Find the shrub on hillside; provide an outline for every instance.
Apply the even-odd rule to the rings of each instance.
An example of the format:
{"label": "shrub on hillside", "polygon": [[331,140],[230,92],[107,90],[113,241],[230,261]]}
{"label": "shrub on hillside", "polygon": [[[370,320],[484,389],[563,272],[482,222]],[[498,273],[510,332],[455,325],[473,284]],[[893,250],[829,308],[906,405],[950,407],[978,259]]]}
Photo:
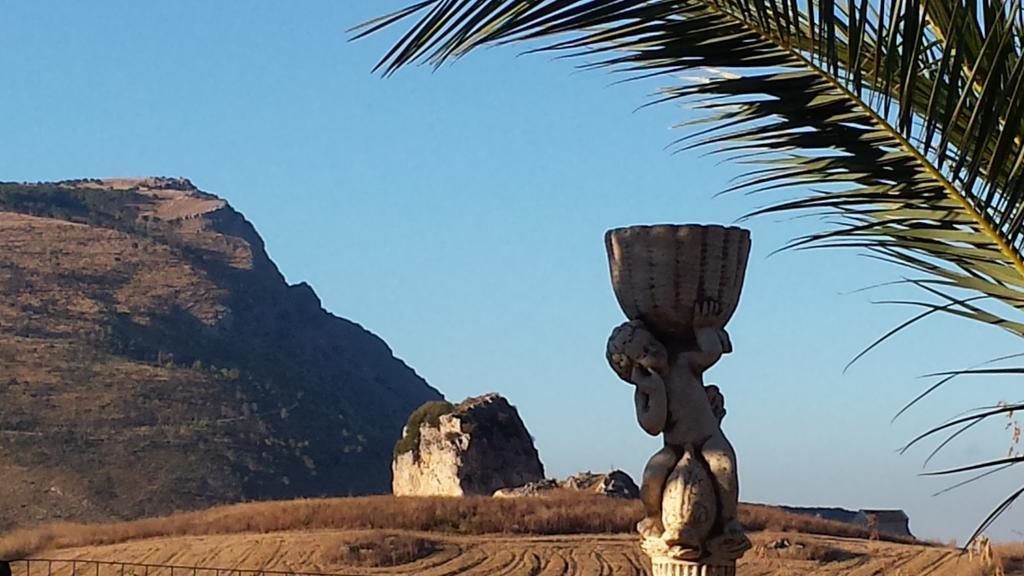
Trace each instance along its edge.
{"label": "shrub on hillside", "polygon": [[454,404],[441,400],[427,402],[415,410],[410,416],[405,426],[404,433],[394,447],[395,456],[418,449],[420,440],[420,428],[424,423],[432,427],[438,427],[441,416],[452,413],[455,408]]}
{"label": "shrub on hillside", "polygon": [[347,536],[334,539],[322,554],[321,559],[325,564],[368,567],[390,567],[410,563],[426,557],[440,549],[440,545],[436,542],[421,538],[402,534],[382,533],[374,533],[355,536]]}

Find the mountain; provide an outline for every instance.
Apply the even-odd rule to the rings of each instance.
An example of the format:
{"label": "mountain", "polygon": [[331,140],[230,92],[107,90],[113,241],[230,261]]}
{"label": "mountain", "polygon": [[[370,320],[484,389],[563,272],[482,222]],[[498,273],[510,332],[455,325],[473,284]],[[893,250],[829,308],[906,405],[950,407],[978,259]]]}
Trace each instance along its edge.
{"label": "mountain", "polygon": [[74,180],[42,184],[0,183],[0,528],[58,519],[90,521],[134,518],[237,501],[388,492],[392,449],[409,414],[419,405],[442,396],[393,354],[385,342],[357,324],[326,312],[310,285],[287,285],[251,224],[225,201],[177,178]]}

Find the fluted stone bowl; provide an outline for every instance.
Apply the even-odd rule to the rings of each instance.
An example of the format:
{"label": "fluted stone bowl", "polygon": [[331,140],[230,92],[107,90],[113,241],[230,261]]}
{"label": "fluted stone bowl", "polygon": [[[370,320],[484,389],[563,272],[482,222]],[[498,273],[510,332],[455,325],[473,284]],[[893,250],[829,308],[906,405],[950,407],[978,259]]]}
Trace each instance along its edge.
{"label": "fluted stone bowl", "polygon": [[634,226],[609,230],[605,236],[613,289],[623,311],[630,320],[641,320],[658,335],[670,337],[688,337],[692,334],[694,303],[713,299],[721,304],[722,310],[717,322],[722,328],[726,325],[738,305],[750,249],[750,232],[738,227],[689,224],[674,225]]}

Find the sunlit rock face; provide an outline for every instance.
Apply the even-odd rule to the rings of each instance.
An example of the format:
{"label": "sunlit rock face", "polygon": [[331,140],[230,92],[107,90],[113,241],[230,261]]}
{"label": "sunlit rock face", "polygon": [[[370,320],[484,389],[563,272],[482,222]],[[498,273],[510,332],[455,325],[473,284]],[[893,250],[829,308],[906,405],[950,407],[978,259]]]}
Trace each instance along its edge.
{"label": "sunlit rock face", "polygon": [[469,399],[457,405],[438,402],[425,404],[412,415],[396,448],[393,466],[393,492],[397,495],[421,496],[436,495],[451,496],[474,495],[490,495],[500,489],[518,486],[543,479],[544,469],[530,435],[515,408],[503,397],[494,393]]}

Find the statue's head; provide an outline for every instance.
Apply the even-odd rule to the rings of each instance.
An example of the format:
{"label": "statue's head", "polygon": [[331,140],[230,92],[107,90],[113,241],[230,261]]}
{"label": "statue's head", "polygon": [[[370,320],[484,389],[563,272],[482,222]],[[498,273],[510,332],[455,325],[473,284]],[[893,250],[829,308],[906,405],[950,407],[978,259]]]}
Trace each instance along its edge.
{"label": "statue's head", "polygon": [[665,347],[645,326],[642,321],[634,320],[622,324],[613,330],[607,344],[606,355],[609,363],[615,372],[624,380],[629,381],[635,367],[641,366],[651,372],[665,375],[668,365],[668,353]]}

